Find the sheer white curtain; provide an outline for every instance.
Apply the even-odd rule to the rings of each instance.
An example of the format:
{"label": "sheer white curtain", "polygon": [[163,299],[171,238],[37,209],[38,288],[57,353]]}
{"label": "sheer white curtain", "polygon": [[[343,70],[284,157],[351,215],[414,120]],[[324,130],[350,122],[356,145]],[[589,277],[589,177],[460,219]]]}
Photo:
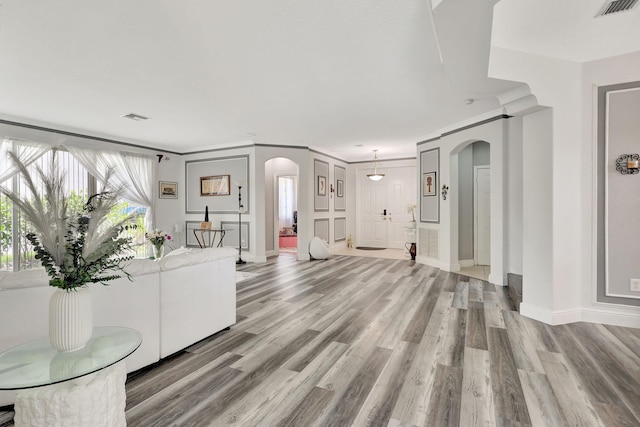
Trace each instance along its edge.
{"label": "sheer white curtain", "polygon": [[8,155],[8,151],[13,151],[21,162],[26,166],[32,163],[51,149],[50,145],[32,141],[14,140],[7,138],[3,138],[0,142],[0,182],[3,182],[14,175],[18,172],[16,165],[12,162]]}
{"label": "sheer white curtain", "polygon": [[155,160],[148,156],[132,153],[106,152],[77,147],[67,147],[72,154],[89,172],[99,180],[104,181],[107,170],[112,169],[114,173],[113,180],[116,185],[125,185],[125,191],[123,196],[129,201],[139,206],[147,207],[145,218],[145,228],[150,231],[154,226],[154,198],[153,193],[155,177]]}
{"label": "sheer white curtain", "polygon": [[294,179],[290,177],[279,177],[279,221],[280,229],[287,227],[292,227],[293,223],[293,213],[295,209],[295,187]]}

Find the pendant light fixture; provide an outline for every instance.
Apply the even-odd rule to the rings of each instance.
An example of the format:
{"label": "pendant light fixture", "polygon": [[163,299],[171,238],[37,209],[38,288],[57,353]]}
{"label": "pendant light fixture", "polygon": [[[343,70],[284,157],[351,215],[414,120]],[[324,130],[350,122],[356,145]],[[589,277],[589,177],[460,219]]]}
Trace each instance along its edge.
{"label": "pendant light fixture", "polygon": [[372,173],[367,174],[368,179],[369,179],[373,181],[379,181],[386,175],[383,173],[378,173],[377,171],[377,167],[381,165],[377,158],[377,151],[379,150],[375,149],[377,150],[373,150],[374,154],[373,167],[374,165],[374,172]]}

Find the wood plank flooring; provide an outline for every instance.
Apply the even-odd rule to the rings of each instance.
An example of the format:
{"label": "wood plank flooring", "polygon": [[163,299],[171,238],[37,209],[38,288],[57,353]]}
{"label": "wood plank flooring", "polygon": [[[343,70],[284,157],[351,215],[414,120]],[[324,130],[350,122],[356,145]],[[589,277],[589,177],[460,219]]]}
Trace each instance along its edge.
{"label": "wood plank flooring", "polygon": [[408,261],[342,256],[323,261],[298,262],[292,256],[282,255],[264,264],[247,264],[238,268],[258,275],[237,285],[238,323],[230,329],[206,339],[148,369],[130,375],[127,384],[127,420],[129,426],[579,426],[640,426],[640,330],[583,323],[551,327],[520,316],[513,308],[504,288]]}

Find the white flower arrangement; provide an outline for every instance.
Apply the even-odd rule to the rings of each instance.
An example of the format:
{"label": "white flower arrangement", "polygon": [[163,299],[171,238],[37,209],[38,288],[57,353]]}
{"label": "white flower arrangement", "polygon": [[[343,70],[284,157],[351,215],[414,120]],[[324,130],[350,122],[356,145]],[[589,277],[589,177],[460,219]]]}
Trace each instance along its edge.
{"label": "white flower arrangement", "polygon": [[410,203],[407,205],[407,212],[412,214],[412,221],[415,221],[415,211],[418,205]]}
{"label": "white flower arrangement", "polygon": [[156,247],[160,247],[164,245],[166,241],[171,240],[171,236],[165,232],[159,229],[155,229],[151,232],[145,233],[145,237],[152,245]]}

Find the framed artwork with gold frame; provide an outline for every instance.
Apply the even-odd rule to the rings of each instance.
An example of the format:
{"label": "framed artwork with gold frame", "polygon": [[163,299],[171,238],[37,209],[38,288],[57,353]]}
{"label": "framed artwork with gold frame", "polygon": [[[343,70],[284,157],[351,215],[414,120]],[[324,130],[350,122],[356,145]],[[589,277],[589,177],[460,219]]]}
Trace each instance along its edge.
{"label": "framed artwork with gold frame", "polygon": [[230,195],[230,175],[218,175],[212,176],[200,177],[200,196],[226,196]]}

